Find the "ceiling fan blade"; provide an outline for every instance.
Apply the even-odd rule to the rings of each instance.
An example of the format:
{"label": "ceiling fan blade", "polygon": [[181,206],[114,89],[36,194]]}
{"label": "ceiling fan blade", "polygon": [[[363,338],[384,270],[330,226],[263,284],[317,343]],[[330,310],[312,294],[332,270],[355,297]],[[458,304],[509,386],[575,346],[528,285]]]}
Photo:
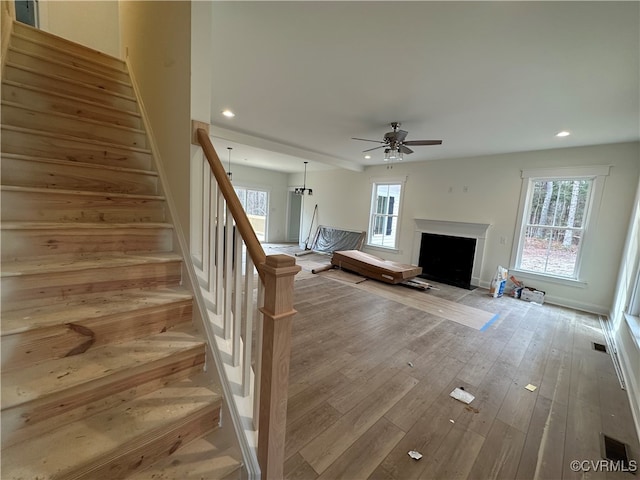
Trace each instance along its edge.
{"label": "ceiling fan blade", "polygon": [[383,148],[387,146],[388,145],[379,145],[381,146],[374,147],[370,149],[364,150],[363,153],[366,152],[367,152],[381,148]]}
{"label": "ceiling fan blade", "polygon": [[367,141],[369,142],[382,143],[386,143],[386,142],[375,140],[365,139],[352,137],[353,140]]}
{"label": "ceiling fan blade", "polygon": [[413,153],[413,150],[407,147],[403,144],[404,145],[400,145],[399,148],[400,151],[405,154],[409,154]]}
{"label": "ceiling fan blade", "polygon": [[402,143],[406,137],[408,133],[407,131],[401,130],[397,130],[395,139],[396,139],[397,142]]}
{"label": "ceiling fan blade", "polygon": [[438,145],[442,144],[442,140],[414,140],[412,141],[406,141],[405,140],[404,145],[422,146],[431,145]]}

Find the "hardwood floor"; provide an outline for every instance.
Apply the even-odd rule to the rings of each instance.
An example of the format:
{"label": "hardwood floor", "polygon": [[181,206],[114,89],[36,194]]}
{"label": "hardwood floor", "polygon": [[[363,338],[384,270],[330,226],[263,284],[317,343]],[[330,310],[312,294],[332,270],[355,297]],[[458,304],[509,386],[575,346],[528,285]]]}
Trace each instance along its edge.
{"label": "hardwood floor", "polygon": [[[640,450],[625,392],[620,387],[609,354],[594,350],[591,342],[605,343],[597,316],[548,305],[537,305],[506,297],[493,299],[483,290],[468,291],[445,285],[425,293],[498,314],[499,318],[483,332],[390,300],[343,282],[302,272],[296,282],[295,307],[299,313],[294,319],[287,428],[285,474],[288,479],[486,479],[490,478],[547,479],[592,478],[634,478],[627,472],[571,472],[570,460],[600,460],[600,432],[630,444],[633,459],[638,460]],[[468,406],[448,396],[455,387],[463,387],[477,398]],[[407,455],[411,449],[422,453],[423,458],[416,461]],[[538,388],[532,392],[524,388],[529,382]]]}

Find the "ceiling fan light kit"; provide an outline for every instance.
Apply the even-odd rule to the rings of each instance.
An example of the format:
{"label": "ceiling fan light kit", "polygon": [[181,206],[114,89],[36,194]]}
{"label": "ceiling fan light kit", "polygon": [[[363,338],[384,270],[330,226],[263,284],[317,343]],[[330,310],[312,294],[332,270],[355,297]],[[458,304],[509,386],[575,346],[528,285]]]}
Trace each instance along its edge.
{"label": "ceiling fan light kit", "polygon": [[414,153],[412,149],[408,148],[408,145],[415,146],[438,145],[442,145],[442,140],[418,140],[406,141],[407,131],[399,130],[400,122],[393,122],[390,124],[394,131],[386,133],[382,141],[365,139],[352,137],[352,139],[356,140],[374,142],[383,144],[379,146],[362,151],[367,152],[381,148],[385,148],[384,153],[384,161],[386,162],[394,160],[399,161],[403,160],[405,154],[409,154]]}

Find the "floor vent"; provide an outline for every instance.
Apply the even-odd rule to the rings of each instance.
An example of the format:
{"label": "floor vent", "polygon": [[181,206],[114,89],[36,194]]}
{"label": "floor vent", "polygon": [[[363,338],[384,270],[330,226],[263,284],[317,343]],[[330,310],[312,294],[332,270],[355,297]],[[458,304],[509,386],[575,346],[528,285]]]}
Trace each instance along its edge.
{"label": "floor vent", "polygon": [[593,343],[593,348],[598,351],[605,352],[603,353],[608,353],[606,345],[595,342],[591,342]]}
{"label": "floor vent", "polygon": [[623,468],[628,469],[630,465],[628,453],[628,448],[627,444],[601,433],[601,441],[602,455],[605,459],[621,463]]}

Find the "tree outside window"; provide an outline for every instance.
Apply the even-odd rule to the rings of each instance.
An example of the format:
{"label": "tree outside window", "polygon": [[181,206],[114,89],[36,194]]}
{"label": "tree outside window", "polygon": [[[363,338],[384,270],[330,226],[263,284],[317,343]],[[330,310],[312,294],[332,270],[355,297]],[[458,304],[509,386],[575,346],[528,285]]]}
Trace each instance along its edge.
{"label": "tree outside window", "polygon": [[593,182],[592,178],[536,179],[532,178],[529,182],[529,194],[518,258],[516,268],[525,271],[577,279],[580,253],[585,234]]}
{"label": "tree outside window", "polygon": [[266,241],[266,234],[268,206],[268,192],[264,191],[233,186],[236,193],[259,240]]}

